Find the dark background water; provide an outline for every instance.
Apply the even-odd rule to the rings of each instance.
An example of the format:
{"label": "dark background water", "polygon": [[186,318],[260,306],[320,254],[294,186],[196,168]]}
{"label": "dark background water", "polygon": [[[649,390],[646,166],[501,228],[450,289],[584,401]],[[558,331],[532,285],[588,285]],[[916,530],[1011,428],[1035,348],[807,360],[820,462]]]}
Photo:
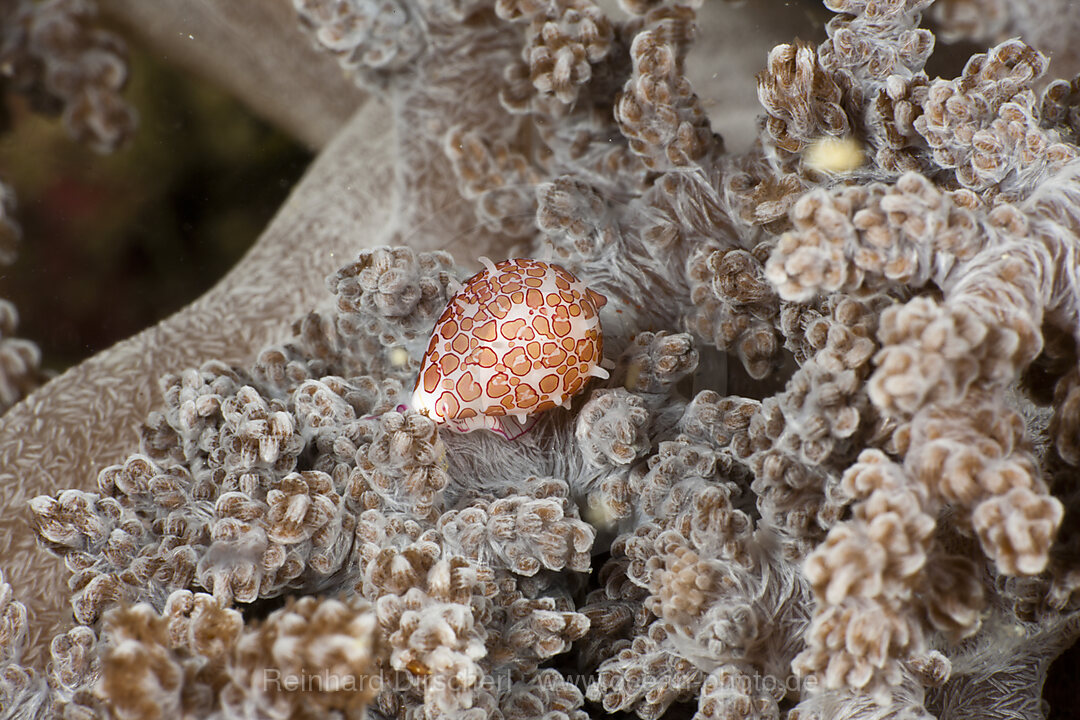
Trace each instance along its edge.
{"label": "dark background water", "polygon": [[0,269],[0,296],[14,301],[21,317],[17,335],[39,343],[47,369],[61,370],[170,315],[211,287],[251,245],[311,160],[310,154],[288,137],[259,120],[228,95],[137,50],[130,53],[131,81],[125,96],[140,114],[139,128],[129,145],[111,155],[99,155],[69,140],[59,120],[31,114],[18,98],[3,99],[14,121],[14,131],[0,137],[0,176],[16,190],[16,218],[23,230],[17,263]]}

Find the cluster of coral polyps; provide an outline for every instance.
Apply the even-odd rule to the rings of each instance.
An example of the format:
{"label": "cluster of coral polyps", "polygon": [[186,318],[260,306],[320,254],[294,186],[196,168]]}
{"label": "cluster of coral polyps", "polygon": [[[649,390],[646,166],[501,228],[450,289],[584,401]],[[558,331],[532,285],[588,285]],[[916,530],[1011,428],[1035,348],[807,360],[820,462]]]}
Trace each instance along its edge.
{"label": "cluster of coral polyps", "polygon": [[[26,611],[0,582],[0,704],[10,715],[137,718],[367,717],[435,720],[603,717],[730,719],[1043,717],[1040,693],[1050,662],[1080,634],[1080,352],[1080,173],[1078,80],[1055,80],[1036,92],[1047,58],[1015,38],[972,56],[956,79],[929,78],[923,67],[935,43],[920,17],[932,0],[825,0],[835,14],[822,45],[784,44],[770,52],[757,84],[764,112],[758,143],[742,154],[726,154],[684,72],[696,11],[673,3],[625,1],[626,16],[610,18],[590,0],[294,0],[306,28],[359,79],[385,89],[417,133],[437,133],[479,224],[515,243],[522,255],[560,264],[609,301],[601,312],[610,379],[594,378],[570,404],[541,413],[532,429],[510,442],[487,431],[457,433],[406,404],[433,326],[465,275],[448,255],[380,246],[328,279],[337,307],[307,314],[291,340],[264,350],[249,368],[213,362],[161,380],[164,405],[146,421],[140,453],[102,471],[94,491],[67,490],[33,501],[41,541],[66,559],[77,626],[54,640],[47,673],[20,666]],[[829,137],[860,144],[862,163],[835,171],[803,156]],[[481,126],[471,99],[455,112],[445,97],[472,98],[501,120]],[[423,202],[425,171],[403,167],[408,186]],[[505,67],[501,86],[483,85],[495,62]]]}

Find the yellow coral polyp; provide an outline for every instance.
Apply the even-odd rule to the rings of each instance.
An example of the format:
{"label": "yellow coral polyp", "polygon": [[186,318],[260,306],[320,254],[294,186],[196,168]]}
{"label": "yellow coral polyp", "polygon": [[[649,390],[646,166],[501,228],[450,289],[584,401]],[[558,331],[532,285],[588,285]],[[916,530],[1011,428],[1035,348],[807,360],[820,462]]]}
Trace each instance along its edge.
{"label": "yellow coral polyp", "polygon": [[819,172],[831,174],[838,174],[850,172],[857,169],[865,163],[865,156],[862,144],[858,139],[849,136],[841,138],[829,137],[823,137],[811,143],[804,151],[803,155],[804,163],[810,168]]}

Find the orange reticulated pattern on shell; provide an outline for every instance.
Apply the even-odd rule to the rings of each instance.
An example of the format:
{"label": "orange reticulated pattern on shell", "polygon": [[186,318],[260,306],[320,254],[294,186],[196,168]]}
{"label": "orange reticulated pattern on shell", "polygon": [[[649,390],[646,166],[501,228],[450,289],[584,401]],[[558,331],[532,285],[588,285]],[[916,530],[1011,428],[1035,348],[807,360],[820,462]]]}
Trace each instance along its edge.
{"label": "orange reticulated pattern on shell", "polygon": [[493,264],[486,260],[487,269],[470,278],[452,299],[435,326],[422,364],[413,397],[413,406],[438,421],[464,432],[484,428],[500,431],[502,418],[521,419],[557,406],[566,406],[591,376],[606,377],[608,373],[598,366],[602,356],[602,331],[598,311],[607,301],[564,268],[537,260],[515,259]]}

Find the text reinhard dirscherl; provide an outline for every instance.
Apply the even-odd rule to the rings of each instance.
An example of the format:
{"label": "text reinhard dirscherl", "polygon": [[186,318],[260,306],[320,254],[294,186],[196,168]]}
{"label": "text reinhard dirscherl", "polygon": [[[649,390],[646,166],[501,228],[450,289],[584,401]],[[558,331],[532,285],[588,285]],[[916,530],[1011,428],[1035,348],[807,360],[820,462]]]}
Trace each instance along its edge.
{"label": "text reinhard dirscherl", "polygon": [[[497,695],[510,691],[513,683],[509,677],[486,675],[474,678],[445,674],[418,675],[405,672],[394,673],[388,677],[377,675],[362,675],[335,673],[325,669],[318,671],[285,671],[275,668],[263,669],[262,684],[263,689],[281,692],[361,692],[377,694],[385,690],[423,689],[435,692],[486,689]],[[708,684],[710,692],[716,692],[726,688],[729,692],[746,695],[764,692],[777,697],[792,693],[813,690],[816,685],[816,677],[799,678],[793,675],[782,677],[765,674],[746,674],[726,673],[712,678]],[[662,686],[667,690],[683,687],[690,689],[699,685],[704,676],[699,675],[676,678],[666,675],[652,679],[635,679],[631,687],[624,688],[634,693],[647,693],[652,685]],[[555,681],[559,684],[566,682],[576,685],[582,692],[597,679],[595,675],[568,675],[559,675]],[[541,687],[551,683],[543,676],[526,683],[527,686]],[[615,687],[624,684],[618,679],[614,680]],[[613,678],[609,677],[604,680],[610,684]]]}

